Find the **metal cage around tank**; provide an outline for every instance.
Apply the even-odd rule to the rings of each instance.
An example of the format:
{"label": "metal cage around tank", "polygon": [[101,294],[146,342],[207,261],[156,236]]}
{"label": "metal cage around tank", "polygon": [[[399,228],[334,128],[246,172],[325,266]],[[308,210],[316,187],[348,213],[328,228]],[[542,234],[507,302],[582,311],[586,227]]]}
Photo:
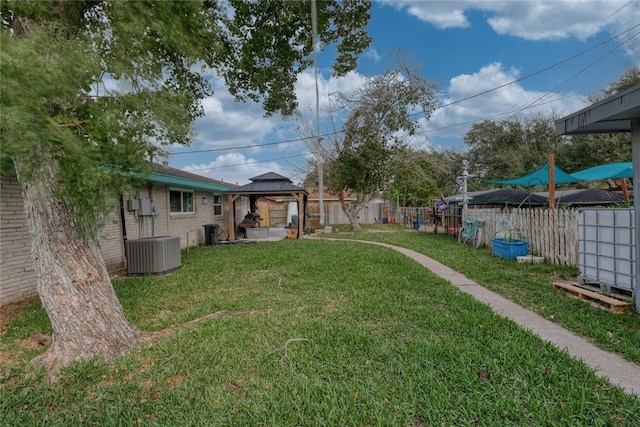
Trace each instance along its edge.
{"label": "metal cage around tank", "polygon": [[580,211],[578,226],[578,250],[580,275],[577,280],[582,283],[594,283],[599,285],[602,290],[609,292],[620,290],[635,294],[635,284],[636,259],[635,250],[635,221],[633,209],[589,209]]}

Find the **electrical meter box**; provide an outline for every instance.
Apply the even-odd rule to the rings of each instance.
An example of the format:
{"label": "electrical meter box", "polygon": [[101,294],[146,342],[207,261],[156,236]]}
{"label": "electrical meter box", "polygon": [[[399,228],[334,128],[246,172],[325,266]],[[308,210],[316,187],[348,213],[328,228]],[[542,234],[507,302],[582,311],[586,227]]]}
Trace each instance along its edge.
{"label": "electrical meter box", "polygon": [[152,209],[151,200],[149,199],[140,199],[140,210],[139,215],[144,216],[150,216],[154,213],[152,213]]}
{"label": "electrical meter box", "polygon": [[139,208],[139,200],[137,199],[130,199],[126,202],[128,202],[128,210],[131,211],[137,211]]}

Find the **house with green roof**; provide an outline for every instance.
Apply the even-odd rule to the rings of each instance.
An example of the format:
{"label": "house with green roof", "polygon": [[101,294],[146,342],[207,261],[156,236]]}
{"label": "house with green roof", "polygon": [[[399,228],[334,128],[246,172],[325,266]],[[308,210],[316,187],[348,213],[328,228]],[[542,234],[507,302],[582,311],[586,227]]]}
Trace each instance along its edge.
{"label": "house with green roof", "polygon": [[179,236],[181,247],[204,245],[206,241],[204,224],[216,224],[218,233],[217,240],[224,240],[228,239],[227,221],[229,210],[224,196],[228,190],[237,186],[171,167],[166,164],[153,164],[153,170],[146,179],[146,185],[139,187],[131,194],[123,194],[118,204],[119,215],[112,214],[102,233],[101,247],[107,268],[111,271],[121,270],[126,266],[125,241],[162,236]]}
{"label": "house with green roof", "polygon": [[[166,164],[154,164],[152,171],[146,179],[146,183],[129,194],[123,194],[113,202],[113,209],[106,219],[100,235],[100,246],[104,261],[110,272],[127,271],[126,242],[150,237],[173,236],[179,238],[180,248],[206,244],[205,226],[215,224],[216,240],[228,240],[229,230],[230,207],[225,193],[238,186],[170,167]],[[22,198],[21,187],[15,175],[5,174],[0,181],[0,251],[0,305],[36,294],[36,280],[31,257],[31,243]],[[237,209],[241,211],[247,208],[238,203]]]}

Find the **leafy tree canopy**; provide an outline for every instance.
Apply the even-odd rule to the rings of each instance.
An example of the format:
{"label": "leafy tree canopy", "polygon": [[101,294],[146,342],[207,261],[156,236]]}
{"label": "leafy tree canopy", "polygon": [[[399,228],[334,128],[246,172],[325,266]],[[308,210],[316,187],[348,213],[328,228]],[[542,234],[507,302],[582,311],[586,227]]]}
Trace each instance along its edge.
{"label": "leafy tree canopy", "polygon": [[[415,134],[418,127],[417,117],[421,115],[428,119],[436,102],[437,87],[419,75],[417,66],[403,52],[397,52],[394,58],[395,69],[371,78],[359,89],[351,93],[338,93],[337,108],[347,112],[347,118],[343,127],[343,138],[335,148],[336,158],[328,168],[332,173],[327,177],[333,191],[351,190],[363,194],[371,194],[384,188],[392,175],[390,161],[396,150],[405,145],[404,138]],[[416,110],[420,111],[420,115],[414,114]]]}
{"label": "leafy tree canopy", "polygon": [[591,167],[609,163],[626,162],[631,161],[631,152],[632,150],[630,134],[618,133],[620,134],[597,134],[577,135],[571,136],[571,143],[566,145],[564,150],[560,151],[559,156],[562,162],[562,167],[568,172],[574,172]]}
{"label": "leafy tree canopy", "polygon": [[[468,150],[466,155],[470,162],[470,172],[494,179],[507,179],[516,177],[532,171],[543,164],[552,152],[555,156],[556,164],[565,170],[571,172],[606,163],[631,161],[631,137],[627,134],[604,134],[580,135],[569,137],[560,137],[555,134],[555,120],[558,118],[555,113],[535,115],[522,121],[511,120],[498,122],[487,120],[473,125],[463,138]],[[601,90],[601,95],[589,97],[589,102],[596,102],[640,83],[640,67],[630,67],[620,77]],[[483,186],[472,182],[473,190]]]}
{"label": "leafy tree canopy", "polygon": [[400,206],[428,206],[431,199],[440,195],[443,191],[438,185],[438,179],[439,171],[436,165],[440,156],[434,153],[425,150],[413,149],[409,147],[399,147],[391,161],[391,168],[392,180],[384,191],[387,199],[400,202]]}
{"label": "leafy tree canopy", "polygon": [[551,115],[537,115],[522,121],[509,121],[495,122],[487,120],[478,124],[474,124],[464,137],[464,142],[469,148],[468,155],[471,160],[469,168],[471,173],[477,174],[482,177],[488,177],[492,179],[507,179],[519,176],[532,171],[547,161],[548,154],[560,151],[564,143],[562,138],[555,134],[555,117]]}
{"label": "leafy tree canopy", "polygon": [[[128,352],[133,346],[150,338],[128,322],[113,290],[97,244],[95,220],[104,212],[111,194],[145,169],[151,158],[167,144],[190,144],[193,120],[203,113],[199,102],[213,91],[201,71],[207,66],[221,76],[237,99],[262,102],[267,114],[291,114],[295,108],[294,85],[297,75],[309,65],[314,43],[311,28],[311,3],[299,1],[205,0],[178,1],[70,0],[53,1],[29,0],[20,1],[0,0],[0,140],[3,159],[10,159],[21,185],[38,292],[54,330],[50,347],[32,362],[45,368],[49,377],[73,361],[101,355],[108,361]],[[355,59],[371,41],[365,32],[370,6],[369,0],[317,1],[319,39],[338,48],[335,71],[339,75],[355,67]]]}
{"label": "leafy tree canopy", "polygon": [[[224,78],[230,90],[240,101],[252,100],[263,103],[266,114],[291,114],[296,108],[294,86],[298,74],[310,65],[313,42],[311,35],[311,6],[309,2],[253,1],[163,1],[151,2],[118,0],[52,1],[31,0],[21,1],[1,0],[0,7],[2,22],[0,33],[0,122],[3,159],[20,159],[20,179],[37,179],[38,165],[53,160],[60,164],[55,191],[79,209],[78,215],[92,218],[105,207],[103,189],[116,189],[127,183],[132,171],[143,171],[151,158],[167,144],[189,144],[193,137],[192,122],[203,113],[199,101],[213,92],[202,71],[207,66]],[[319,38],[324,45],[336,45],[335,74],[342,75],[355,67],[357,55],[369,45],[370,38],[365,31],[371,5],[369,0],[317,1]]]}
{"label": "leafy tree canopy", "polygon": [[596,102],[605,98],[616,94],[632,87],[640,83],[640,66],[634,66],[625,70],[621,76],[616,80],[612,82],[605,88],[601,90],[601,95],[588,98],[592,102]]}

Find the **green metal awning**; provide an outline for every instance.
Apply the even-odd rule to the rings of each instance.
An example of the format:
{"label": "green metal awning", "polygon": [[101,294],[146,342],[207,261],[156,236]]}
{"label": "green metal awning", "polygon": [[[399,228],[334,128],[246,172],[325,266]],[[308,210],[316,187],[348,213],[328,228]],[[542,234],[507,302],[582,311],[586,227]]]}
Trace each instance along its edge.
{"label": "green metal awning", "polygon": [[232,185],[225,185],[220,183],[208,182],[201,180],[153,172],[147,179],[153,183],[174,187],[198,190],[203,191],[208,191],[216,193],[225,193],[230,189],[235,187]]}

